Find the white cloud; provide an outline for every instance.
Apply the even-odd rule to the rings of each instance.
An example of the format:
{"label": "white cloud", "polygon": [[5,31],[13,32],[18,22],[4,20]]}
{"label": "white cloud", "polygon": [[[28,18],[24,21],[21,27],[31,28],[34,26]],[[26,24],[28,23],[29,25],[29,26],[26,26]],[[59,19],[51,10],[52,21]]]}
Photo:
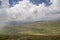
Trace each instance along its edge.
{"label": "white cloud", "polygon": [[[45,7],[45,4],[43,3],[38,6],[35,5],[26,0],[25,0],[21,2],[20,1],[18,5],[17,3],[14,7],[10,8],[9,12],[10,10],[9,15],[11,14],[11,17],[15,19],[13,20],[21,20],[19,21],[27,20],[34,20],[32,21],[41,20],[45,20],[43,19],[48,20],[52,20],[57,18],[60,17],[60,16],[57,15],[59,15],[58,12],[60,11],[60,7],[59,4],[60,0],[54,0],[52,1],[52,5],[48,7]],[[11,12],[11,13],[10,14],[10,12]],[[18,15],[19,15],[19,16],[18,17]],[[31,19],[29,19],[29,18],[30,18]]]}
{"label": "white cloud", "polygon": [[[3,7],[5,8],[0,8],[0,15],[3,15],[1,16],[0,16],[0,20],[5,21],[3,20],[9,21],[13,21],[11,20],[16,21],[23,21],[21,22],[26,21],[34,21],[47,20],[52,20],[59,19],[60,17],[60,4],[59,6],[60,0],[51,0],[52,4],[51,6],[47,7],[46,7],[44,3],[43,3],[38,6],[35,5],[31,3],[27,0],[22,0],[24,1],[19,2],[19,4],[17,4],[10,8],[6,7],[7,5],[8,7],[8,3],[5,3],[7,4]],[[7,0],[3,1],[6,2],[6,1]],[[4,6],[4,3],[3,4]]]}
{"label": "white cloud", "polygon": [[1,1],[2,7],[6,8],[9,7],[9,2],[8,4],[9,0],[1,0],[2,2]]}

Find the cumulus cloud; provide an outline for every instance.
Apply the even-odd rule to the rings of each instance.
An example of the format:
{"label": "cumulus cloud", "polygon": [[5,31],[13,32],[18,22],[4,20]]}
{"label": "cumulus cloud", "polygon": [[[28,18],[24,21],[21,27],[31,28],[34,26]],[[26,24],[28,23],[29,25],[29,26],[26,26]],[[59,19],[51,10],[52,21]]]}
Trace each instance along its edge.
{"label": "cumulus cloud", "polygon": [[46,20],[54,20],[60,17],[60,13],[59,15],[60,11],[60,5],[59,7],[60,0],[51,0],[52,4],[51,6],[47,7],[46,7],[44,3],[43,3],[38,6],[33,4],[28,1],[30,0],[23,0],[21,3],[20,1],[18,5],[17,3],[14,7],[9,8],[9,13],[10,17],[14,19],[14,20],[18,20],[23,21],[23,20],[27,21],[25,20],[33,21]]}
{"label": "cumulus cloud", "polygon": [[59,3],[60,5],[60,0],[51,0],[52,3],[53,4],[48,7],[46,7],[44,3],[40,4],[38,5],[40,6],[35,5],[28,0],[25,0],[21,1],[17,4],[10,8],[9,8],[8,4],[9,5],[8,1],[10,0],[5,1],[7,0],[3,0],[4,3],[2,3],[3,7],[2,5],[3,8],[0,8],[0,22],[3,21],[1,22],[5,21],[3,22],[12,21],[23,21],[21,22],[26,21],[26,22],[29,21],[35,21],[48,20],[56,20],[60,18],[60,7]]}

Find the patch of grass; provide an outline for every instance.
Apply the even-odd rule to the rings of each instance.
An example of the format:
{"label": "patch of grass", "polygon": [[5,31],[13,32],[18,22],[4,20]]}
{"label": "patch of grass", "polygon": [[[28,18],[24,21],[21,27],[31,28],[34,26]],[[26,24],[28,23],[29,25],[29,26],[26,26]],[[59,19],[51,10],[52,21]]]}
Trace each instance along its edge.
{"label": "patch of grass", "polygon": [[38,33],[47,34],[60,34],[60,20],[58,21],[54,21],[42,22],[34,22],[26,24],[16,25],[6,25],[6,27],[4,27],[0,33],[3,34],[18,34],[20,32],[26,32],[30,31],[34,33]]}
{"label": "patch of grass", "polygon": [[[10,26],[12,25],[8,25],[1,30],[3,31],[0,31],[0,32],[2,35],[1,34],[0,36],[0,40],[60,40],[60,21],[52,21],[50,22],[35,22],[26,24],[16,25]],[[7,34],[5,35],[2,34]]]}

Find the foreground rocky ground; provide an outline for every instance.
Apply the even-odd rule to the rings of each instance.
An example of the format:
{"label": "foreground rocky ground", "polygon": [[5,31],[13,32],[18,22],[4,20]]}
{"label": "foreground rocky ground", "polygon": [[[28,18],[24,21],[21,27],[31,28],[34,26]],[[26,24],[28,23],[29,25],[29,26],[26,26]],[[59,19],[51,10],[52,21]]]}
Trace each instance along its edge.
{"label": "foreground rocky ground", "polygon": [[0,40],[60,40],[60,35],[29,35],[25,34],[27,35],[24,34],[22,35],[0,35]]}

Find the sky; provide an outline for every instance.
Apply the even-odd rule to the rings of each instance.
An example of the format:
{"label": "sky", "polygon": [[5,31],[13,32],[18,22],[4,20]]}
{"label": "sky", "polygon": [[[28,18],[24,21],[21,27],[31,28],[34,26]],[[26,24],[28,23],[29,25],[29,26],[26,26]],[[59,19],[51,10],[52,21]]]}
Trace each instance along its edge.
{"label": "sky", "polygon": [[[42,3],[45,3],[47,6],[51,4],[50,1],[51,0],[30,0],[30,2],[36,5],[38,5]],[[24,1],[22,0],[9,0],[10,7],[11,6],[12,6],[19,2],[20,1]]]}
{"label": "sky", "polygon": [[0,7],[1,5],[1,0],[0,2]]}
{"label": "sky", "polygon": [[5,24],[5,22],[16,21],[26,22],[33,21],[40,21],[45,20],[43,21],[48,20],[59,20],[60,18],[60,0],[0,0],[0,26],[2,22],[2,24]]}
{"label": "sky", "polygon": [[[30,0],[30,2],[36,5],[38,5],[44,3],[45,3],[47,7],[48,6],[51,4],[50,0]],[[24,1],[22,0],[9,0],[9,4],[11,4],[9,6],[11,7],[16,4],[20,1]],[[1,2],[0,0],[0,4],[1,6]]]}

